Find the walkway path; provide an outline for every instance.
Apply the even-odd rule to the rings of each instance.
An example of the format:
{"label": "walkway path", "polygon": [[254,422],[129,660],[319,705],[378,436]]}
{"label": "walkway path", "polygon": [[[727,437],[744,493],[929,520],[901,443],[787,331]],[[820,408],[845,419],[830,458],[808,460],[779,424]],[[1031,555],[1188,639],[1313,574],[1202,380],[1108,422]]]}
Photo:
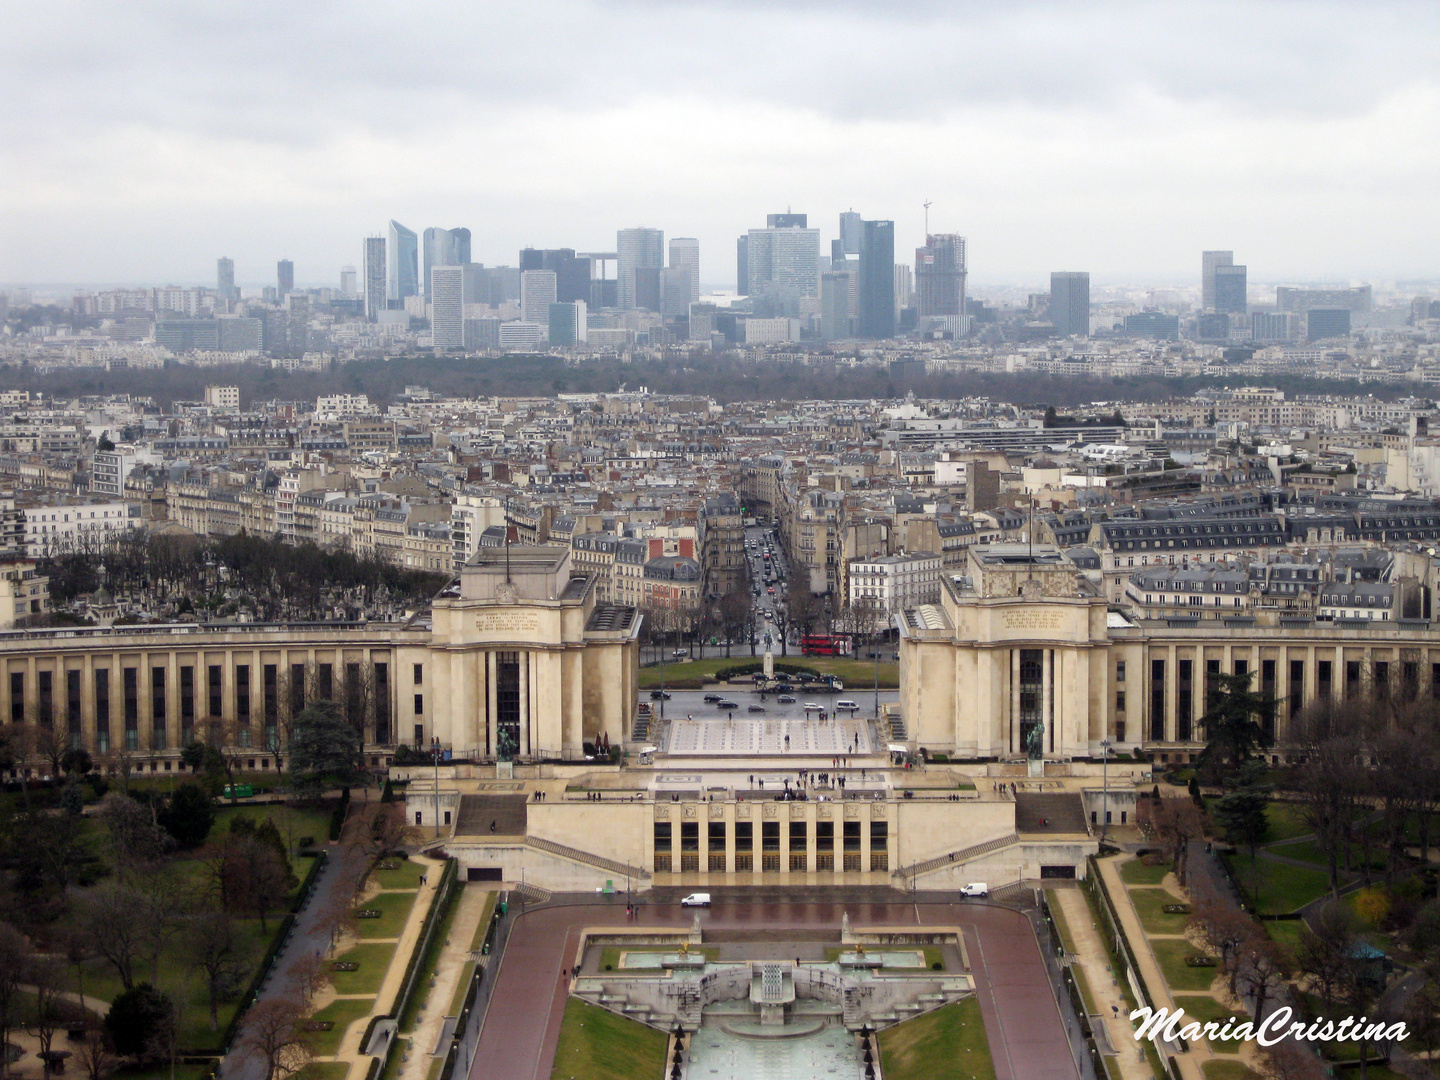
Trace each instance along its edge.
{"label": "walkway path", "polygon": [[1084,973],[1098,1015],[1090,1017],[1092,1025],[1104,1028],[1116,1055],[1107,1059],[1107,1065],[1118,1065],[1123,1080],[1153,1080],[1153,1072],[1134,1039],[1134,1026],[1128,1018],[1128,1007],[1119,988],[1115,985],[1110,956],[1096,925],[1088,902],[1079,888],[1051,889],[1049,901],[1061,911],[1076,949],[1077,965]]}
{"label": "walkway path", "polygon": [[425,1080],[432,1063],[431,1055],[441,1034],[449,1008],[462,979],[469,970],[470,946],[474,939],[490,893],[483,888],[458,884],[461,891],[448,937],[448,944],[438,955],[434,984],[426,993],[427,1006],[419,1014],[415,1029],[407,1036],[412,1042],[408,1061],[402,1065],[399,1074],[400,1080]]}

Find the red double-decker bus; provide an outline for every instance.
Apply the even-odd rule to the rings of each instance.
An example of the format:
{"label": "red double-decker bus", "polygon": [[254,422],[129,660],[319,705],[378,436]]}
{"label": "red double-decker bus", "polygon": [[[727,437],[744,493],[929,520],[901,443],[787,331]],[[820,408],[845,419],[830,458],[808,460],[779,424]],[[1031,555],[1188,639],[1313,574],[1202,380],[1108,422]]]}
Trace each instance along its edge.
{"label": "red double-decker bus", "polygon": [[845,635],[810,634],[801,636],[802,655],[811,656],[845,656],[851,654],[851,643],[849,637]]}

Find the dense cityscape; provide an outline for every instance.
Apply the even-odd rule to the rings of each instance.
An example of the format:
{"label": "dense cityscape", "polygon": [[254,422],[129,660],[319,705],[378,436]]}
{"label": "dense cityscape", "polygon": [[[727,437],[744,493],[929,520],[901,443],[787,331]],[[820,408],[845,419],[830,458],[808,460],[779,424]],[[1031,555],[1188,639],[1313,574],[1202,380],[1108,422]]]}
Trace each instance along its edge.
{"label": "dense cityscape", "polygon": [[592,3],[112,6],[69,0],[14,11],[1,47],[0,306],[0,1080],[933,1080],[1421,1080],[1440,1075],[1440,274],[1436,263],[1436,9],[1411,0],[1380,0],[1361,15],[1326,5],[929,5]]}

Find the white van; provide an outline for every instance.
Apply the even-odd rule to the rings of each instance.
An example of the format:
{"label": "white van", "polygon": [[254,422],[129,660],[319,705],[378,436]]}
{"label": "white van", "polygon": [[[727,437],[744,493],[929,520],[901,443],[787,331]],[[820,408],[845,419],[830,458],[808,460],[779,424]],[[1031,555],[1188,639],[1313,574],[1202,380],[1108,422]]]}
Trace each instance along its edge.
{"label": "white van", "polygon": [[984,898],[988,896],[988,887],[986,883],[970,883],[961,887],[960,891],[960,895],[964,897]]}
{"label": "white van", "polygon": [[840,699],[835,703],[835,707],[840,710],[858,710],[859,707],[857,702],[849,699]]}
{"label": "white van", "polygon": [[687,895],[680,902],[683,907],[709,907],[711,904],[711,897],[710,893],[698,892]]}

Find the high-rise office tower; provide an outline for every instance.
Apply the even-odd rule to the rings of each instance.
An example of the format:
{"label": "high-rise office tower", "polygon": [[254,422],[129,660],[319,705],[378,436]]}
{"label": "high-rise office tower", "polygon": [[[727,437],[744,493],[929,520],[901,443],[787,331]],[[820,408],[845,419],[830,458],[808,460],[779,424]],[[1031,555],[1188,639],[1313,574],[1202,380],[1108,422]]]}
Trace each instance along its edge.
{"label": "high-rise office tower", "polygon": [[860,251],[862,228],[862,219],[859,212],[847,211],[839,214],[839,241],[841,251],[847,255],[858,255]]}
{"label": "high-rise office tower", "polygon": [[1215,280],[1217,267],[1233,265],[1233,251],[1202,251],[1202,311],[1215,311]]}
{"label": "high-rise office tower", "polygon": [[915,279],[917,315],[921,318],[941,316],[960,316],[965,314],[965,290],[967,271],[965,237],[955,234],[932,234],[927,237],[926,246],[916,249],[915,264]]}
{"label": "high-rise office tower", "polygon": [[432,300],[431,279],[432,268],[436,266],[458,266],[468,264],[471,260],[471,232],[466,228],[444,229],[431,227],[425,230],[423,238],[423,280],[424,294],[427,300]]}
{"label": "high-rise office tower", "polygon": [[699,251],[698,238],[672,238],[669,243],[669,268],[676,270],[683,270],[688,273],[690,280],[690,294],[686,303],[693,302],[699,299]]}
{"label": "high-rise office tower", "polygon": [[356,298],[357,272],[355,266],[342,266],[341,271],[341,293],[343,298],[350,300]]}
{"label": "high-rise office tower", "polygon": [[520,251],[519,268],[521,273],[530,270],[552,270],[556,275],[557,302],[566,303],[590,299],[592,260],[587,256],[578,256],[572,248],[542,249],[527,248]]}
{"label": "high-rise office tower", "polygon": [[653,228],[638,227],[619,230],[617,234],[617,305],[624,310],[637,308],[636,295],[636,271],[642,269],[658,270],[664,266],[665,250],[663,230]]}
{"label": "high-rise office tower", "polygon": [[293,261],[286,259],[282,259],[277,262],[277,291],[282,305],[288,294],[294,291],[294,272]]}
{"label": "high-rise office tower", "polygon": [[389,225],[387,299],[397,307],[402,307],[405,299],[419,294],[419,275],[418,238],[416,233],[392,219]]}
{"label": "high-rise office tower", "polygon": [[905,264],[896,263],[894,269],[894,283],[895,305],[898,312],[913,305],[913,276],[911,268]]}
{"label": "high-rise office tower", "polygon": [[217,260],[217,292],[219,300],[228,301],[238,299],[238,293],[235,287],[233,258],[222,257]]}
{"label": "high-rise office tower", "polygon": [[569,347],[586,342],[588,337],[587,318],[587,306],[583,300],[569,303],[551,303],[548,308],[548,340],[551,345]]}
{"label": "high-rise office tower", "polygon": [[1248,310],[1247,287],[1247,269],[1246,265],[1226,264],[1215,267],[1213,279],[1213,309],[1216,313],[1227,314],[1245,314]]}
{"label": "high-rise office tower", "polygon": [[658,303],[657,310],[666,317],[681,317],[688,314],[689,305],[699,297],[693,295],[694,282],[691,271],[687,266],[665,268],[658,273]]}
{"label": "high-rise office tower", "polygon": [[860,337],[878,339],[891,338],[895,335],[896,318],[894,284],[894,223],[889,220],[862,220],[859,250],[859,294],[858,333]]}
{"label": "high-rise office tower", "polygon": [[464,315],[466,266],[441,264],[431,267],[431,319],[432,343],[435,348],[460,348],[465,346],[464,329]]}
{"label": "high-rise office tower", "polygon": [[854,275],[849,269],[822,274],[821,281],[821,299],[820,334],[825,341],[851,338],[851,297]]}
{"label": "high-rise office tower", "polygon": [[808,215],[803,213],[792,213],[788,211],[784,213],[767,215],[767,228],[807,228],[808,222]]}
{"label": "high-rise office tower", "polygon": [[376,321],[386,306],[386,241],[384,237],[369,237],[364,240],[362,265],[364,269],[363,289],[364,311],[366,319],[372,322]]}
{"label": "high-rise office tower", "polygon": [[[820,279],[820,232],[800,224],[790,224],[750,230],[743,244],[746,281],[741,286],[740,292],[755,298],[754,313],[759,317],[799,316],[799,300],[818,296]],[[807,215],[799,214],[768,215],[767,221],[805,221]]]}
{"label": "high-rise office tower", "polygon": [[1053,272],[1051,276],[1051,290],[1049,306],[1050,319],[1061,337],[1075,336],[1089,337],[1089,272]]}
{"label": "high-rise office tower", "polygon": [[748,235],[739,237],[737,241],[737,259],[736,292],[740,295],[748,295],[749,283]]}
{"label": "high-rise office tower", "polygon": [[549,305],[557,302],[557,275],[551,270],[528,270],[521,273],[521,302],[522,320],[548,326],[549,316]]}

